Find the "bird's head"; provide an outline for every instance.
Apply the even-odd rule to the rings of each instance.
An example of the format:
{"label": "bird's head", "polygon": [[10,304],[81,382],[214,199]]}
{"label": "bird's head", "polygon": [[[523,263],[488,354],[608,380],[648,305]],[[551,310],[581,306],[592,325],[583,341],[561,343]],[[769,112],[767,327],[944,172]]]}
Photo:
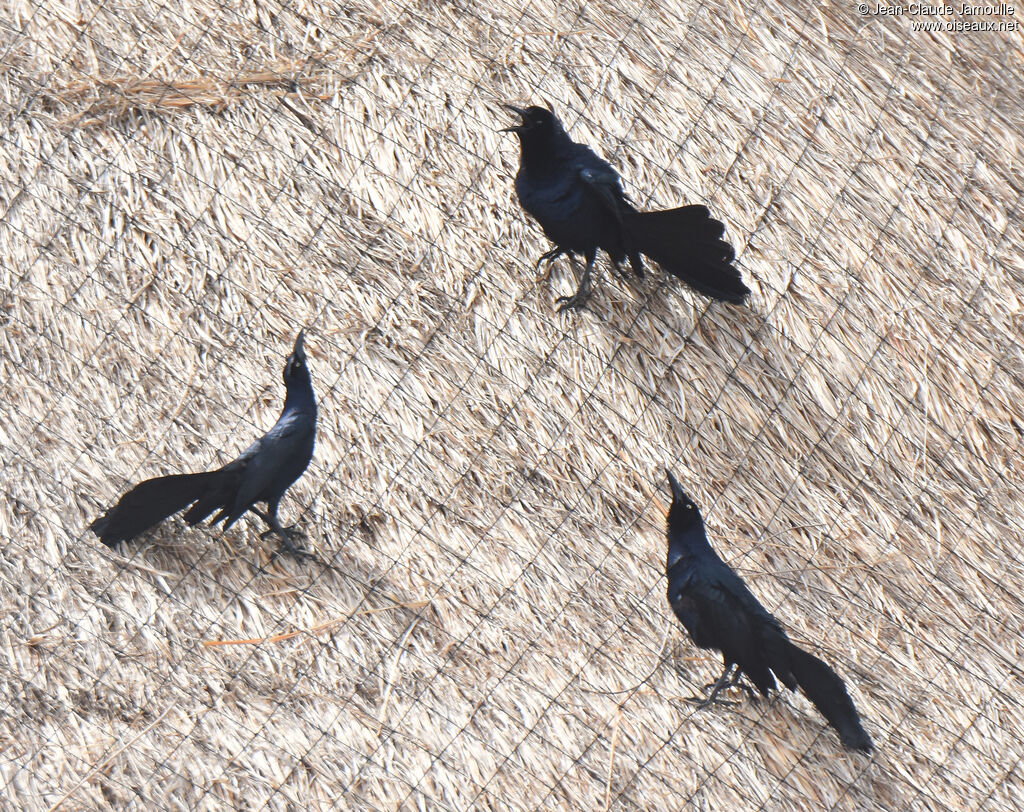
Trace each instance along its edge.
{"label": "bird's head", "polygon": [[292,352],[287,358],[283,374],[283,378],[287,388],[295,384],[309,383],[310,375],[306,363],[306,355],[304,349],[304,329],[301,329],[296,338]]}
{"label": "bird's head", "polygon": [[668,526],[670,530],[679,532],[684,531],[701,521],[701,514],[696,505],[683,490],[671,471],[665,470],[672,493],[672,501],[667,518]]}
{"label": "bird's head", "polygon": [[552,139],[559,133],[564,132],[560,123],[552,110],[544,107],[532,106],[521,108],[508,104],[504,104],[505,109],[519,116],[520,120],[518,124],[501,129],[500,132],[513,132],[518,135],[522,143],[540,142]]}

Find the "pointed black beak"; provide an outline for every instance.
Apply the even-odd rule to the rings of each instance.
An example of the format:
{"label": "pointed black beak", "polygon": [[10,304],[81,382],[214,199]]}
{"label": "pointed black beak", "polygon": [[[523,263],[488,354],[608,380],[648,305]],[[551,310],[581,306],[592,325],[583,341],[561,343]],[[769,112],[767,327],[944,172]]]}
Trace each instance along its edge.
{"label": "pointed black beak", "polygon": [[673,501],[680,500],[685,500],[687,499],[686,495],[671,471],[666,468],[665,472],[667,476],[673,496]]}
{"label": "pointed black beak", "polygon": [[305,361],[304,344],[304,327],[299,332],[295,341],[293,349],[293,354],[296,359]]}
{"label": "pointed black beak", "polygon": [[518,132],[521,128],[527,112],[524,109],[508,104],[503,103],[501,106],[513,113],[518,115],[521,120],[519,124],[500,129],[497,132]]}

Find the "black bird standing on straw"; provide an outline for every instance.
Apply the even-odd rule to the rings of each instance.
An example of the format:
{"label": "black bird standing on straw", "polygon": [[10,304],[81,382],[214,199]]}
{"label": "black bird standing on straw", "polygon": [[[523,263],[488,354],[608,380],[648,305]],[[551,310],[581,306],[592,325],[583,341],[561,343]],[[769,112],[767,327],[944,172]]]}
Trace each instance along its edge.
{"label": "black bird standing on straw", "polygon": [[[281,539],[283,548],[296,556],[302,552],[292,544],[291,537],[297,530],[282,527],[277,517],[279,504],[285,492],[303,473],[311,460],[314,447],[317,409],[304,349],[304,331],[300,331],[285,364],[283,375],[286,391],[284,407],[275,425],[231,462],[216,471],[165,476],[144,481],[123,495],[118,503],[89,526],[103,543],[111,547],[122,541],[129,541],[174,514],[191,506],[183,518],[189,525],[196,525],[218,510],[211,523],[223,522],[225,531],[248,510],[262,518],[270,528],[263,536],[274,533]],[[266,502],[266,514],[255,507],[256,502]]]}
{"label": "black bird standing on straw", "polygon": [[709,705],[723,688],[735,686],[745,674],[764,697],[777,687],[776,678],[792,691],[799,687],[838,733],[843,744],[849,748],[866,752],[873,749],[872,741],[864,729],[843,681],[825,662],[793,645],[779,623],[760,603],[736,574],[710,547],[699,510],[683,491],[670,471],[666,471],[674,498],[667,517],[667,555],[668,601],[697,647],[717,649],[722,653],[725,670],[700,706]]}
{"label": "black bird standing on straw", "polygon": [[734,249],[722,239],[724,224],[712,218],[704,205],[690,205],[668,210],[640,212],[626,198],[615,169],[585,145],[573,142],[551,110],[535,106],[524,109],[503,105],[522,119],[519,124],[501,130],[518,134],[521,147],[520,166],[514,183],[522,208],[537,220],[554,247],[540,258],[538,265],[564,254],[583,254],[586,265],[576,293],[559,299],[559,310],[582,308],[591,294],[590,278],[598,247],[608,252],[617,269],[627,257],[636,275],[644,276],[641,255],[645,255],[701,293],[716,299],[740,303],[749,292],[733,264]]}

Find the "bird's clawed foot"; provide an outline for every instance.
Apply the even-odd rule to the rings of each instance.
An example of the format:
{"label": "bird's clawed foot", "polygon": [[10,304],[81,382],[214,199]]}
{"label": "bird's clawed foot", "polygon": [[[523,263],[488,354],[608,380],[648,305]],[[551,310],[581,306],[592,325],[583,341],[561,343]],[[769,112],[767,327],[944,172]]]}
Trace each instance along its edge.
{"label": "bird's clawed foot", "polygon": [[689,697],[686,701],[696,705],[698,710],[712,705],[733,706],[737,704],[737,701],[718,698],[718,694],[730,684],[724,677],[713,683],[709,683],[702,686],[703,696],[697,696]]}
{"label": "bird's clawed foot", "polygon": [[588,282],[584,280],[573,295],[559,297],[556,301],[558,313],[562,313],[568,310],[582,310],[591,297],[592,290]]}
{"label": "bird's clawed foot", "polygon": [[283,552],[290,554],[295,559],[300,561],[311,556],[302,547],[294,543],[293,539],[306,537],[305,533],[298,529],[296,525],[285,527],[280,526],[266,530],[261,534],[260,538],[265,540],[268,536],[275,535],[281,540],[281,545],[271,554],[271,561]]}
{"label": "bird's clawed foot", "polygon": [[[535,265],[535,272],[539,271],[542,265],[546,263],[550,266],[553,262],[567,252],[557,246],[541,255]],[[545,276],[546,279],[550,274],[550,268]]]}
{"label": "bird's clawed foot", "polygon": [[705,684],[702,689],[707,694],[701,698],[697,696],[688,698],[687,701],[696,704],[698,710],[713,704],[729,706],[736,705],[736,701],[732,700],[718,699],[718,693],[727,688],[738,687],[745,691],[751,700],[756,699],[756,695],[750,686],[742,682],[743,672],[738,667],[733,673],[733,666],[729,666],[716,682]]}

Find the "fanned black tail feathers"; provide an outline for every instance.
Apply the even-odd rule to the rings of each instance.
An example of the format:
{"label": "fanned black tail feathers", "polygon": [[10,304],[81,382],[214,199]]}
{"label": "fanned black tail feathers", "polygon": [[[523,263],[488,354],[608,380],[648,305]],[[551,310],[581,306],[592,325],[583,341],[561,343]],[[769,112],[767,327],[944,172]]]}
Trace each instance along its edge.
{"label": "fanned black tail feathers", "polygon": [[[859,716],[842,680],[831,667],[815,656],[790,643],[790,666],[793,677],[808,698],[838,733],[844,746],[867,752],[873,750],[873,743],[861,723]],[[796,685],[787,685],[791,690]]]}
{"label": "fanned black tail feathers", "polygon": [[639,252],[649,257],[667,271],[707,296],[739,304],[750,292],[742,281],[740,272],[731,264],[736,255],[731,245],[722,239],[725,228],[721,222],[712,218],[708,209],[702,205],[690,205],[668,210],[640,212],[631,212],[627,226]]}
{"label": "fanned black tail feathers", "polygon": [[89,526],[106,546],[113,547],[119,542],[130,540],[207,495],[218,491],[218,481],[225,474],[219,471],[172,475],[146,480],[125,493],[118,502],[101,517]]}

